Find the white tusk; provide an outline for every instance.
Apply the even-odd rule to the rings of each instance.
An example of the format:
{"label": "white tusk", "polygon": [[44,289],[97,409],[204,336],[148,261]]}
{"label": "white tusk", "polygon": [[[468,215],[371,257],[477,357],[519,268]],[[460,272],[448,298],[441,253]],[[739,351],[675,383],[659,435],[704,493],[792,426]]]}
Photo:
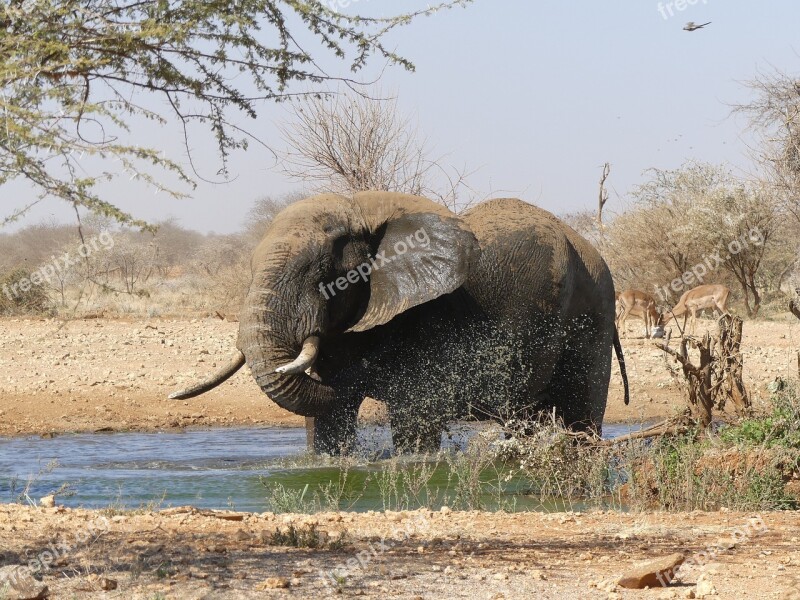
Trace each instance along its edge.
{"label": "white tusk", "polygon": [[304,342],[301,351],[295,360],[285,365],[279,367],[275,369],[275,373],[286,374],[296,374],[304,372],[312,366],[316,359],[319,350],[320,340],[318,336],[310,336]]}

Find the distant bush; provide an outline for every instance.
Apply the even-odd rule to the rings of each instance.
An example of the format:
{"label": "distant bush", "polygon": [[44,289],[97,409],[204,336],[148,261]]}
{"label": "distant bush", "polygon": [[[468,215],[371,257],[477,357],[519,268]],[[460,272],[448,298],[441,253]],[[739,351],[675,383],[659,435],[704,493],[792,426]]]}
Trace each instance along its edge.
{"label": "distant bush", "polygon": [[44,286],[30,284],[31,272],[23,268],[17,268],[0,275],[0,315],[25,314],[42,314],[51,313],[53,306]]}

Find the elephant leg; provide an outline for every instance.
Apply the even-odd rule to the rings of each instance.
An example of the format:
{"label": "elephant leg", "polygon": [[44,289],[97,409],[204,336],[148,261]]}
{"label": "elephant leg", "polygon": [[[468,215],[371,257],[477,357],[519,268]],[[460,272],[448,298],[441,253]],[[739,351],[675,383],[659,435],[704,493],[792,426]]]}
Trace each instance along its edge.
{"label": "elephant leg", "polygon": [[326,415],[315,417],[313,425],[313,449],[315,453],[332,455],[349,454],[354,450],[356,442],[357,417],[361,401],[352,400],[338,407],[332,412]]}
{"label": "elephant leg", "polygon": [[391,428],[394,447],[397,454],[420,453],[435,453],[441,448],[441,438],[445,424],[443,420],[435,416],[436,410],[429,411],[421,409],[411,402],[400,407],[390,405],[389,410]]}
{"label": "elephant leg", "polygon": [[592,431],[601,432],[606,403],[611,370],[612,350],[612,334],[599,333],[598,328],[585,324],[574,328],[575,332],[568,337],[554,372],[550,387],[552,402],[565,425],[576,431]]}

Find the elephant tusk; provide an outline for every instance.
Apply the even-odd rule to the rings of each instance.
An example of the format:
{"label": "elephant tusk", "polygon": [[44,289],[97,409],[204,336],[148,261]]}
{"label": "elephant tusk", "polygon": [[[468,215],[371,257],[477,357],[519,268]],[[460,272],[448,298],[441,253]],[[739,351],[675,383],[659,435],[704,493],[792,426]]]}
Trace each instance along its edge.
{"label": "elephant tusk", "polygon": [[189,388],[169,394],[169,399],[187,399],[197,396],[206,392],[221,384],[237,372],[245,363],[245,356],[241,351],[237,351],[236,356],[227,364],[207,379]]}
{"label": "elephant tusk", "polygon": [[304,372],[314,364],[318,354],[321,339],[317,336],[309,336],[304,342],[301,351],[295,360],[289,363],[276,368],[275,372],[281,374],[296,374]]}

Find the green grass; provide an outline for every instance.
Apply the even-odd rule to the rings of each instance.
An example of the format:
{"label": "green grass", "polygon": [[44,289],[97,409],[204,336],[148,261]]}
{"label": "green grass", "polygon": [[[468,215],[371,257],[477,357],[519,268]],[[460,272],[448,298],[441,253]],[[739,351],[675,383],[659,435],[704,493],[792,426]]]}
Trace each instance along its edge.
{"label": "green grass", "polygon": [[318,530],[316,525],[310,524],[297,528],[294,524],[290,524],[286,530],[276,529],[272,534],[270,538],[270,544],[276,546],[284,546],[298,548],[338,550],[344,548],[347,544],[347,535],[345,533],[334,539],[330,539],[329,537]]}

